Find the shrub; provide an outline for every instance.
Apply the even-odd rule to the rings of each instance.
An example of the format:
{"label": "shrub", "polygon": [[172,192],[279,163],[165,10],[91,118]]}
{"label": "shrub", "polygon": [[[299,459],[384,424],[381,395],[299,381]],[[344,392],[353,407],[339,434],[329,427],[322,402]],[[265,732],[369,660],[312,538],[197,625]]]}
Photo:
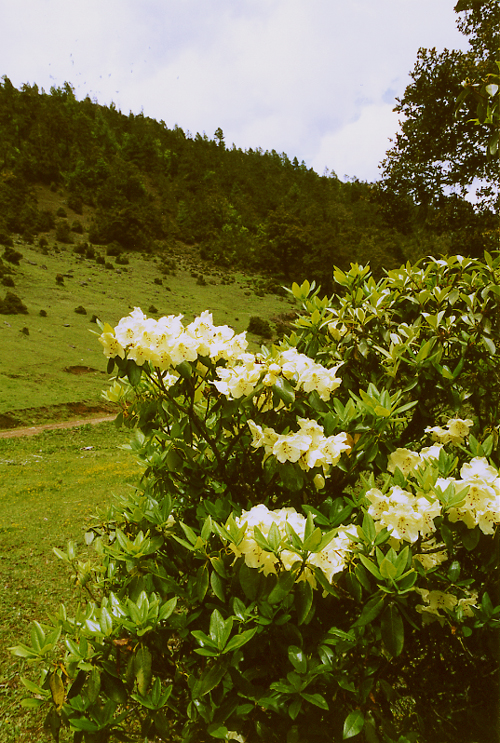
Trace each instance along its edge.
{"label": "shrub", "polygon": [[124,254],[120,254],[116,257],[116,261],[115,261],[117,265],[128,265],[129,263],[129,258]]}
{"label": "shrub", "polygon": [[29,336],[29,329],[28,327],[24,327],[19,331],[23,334],[27,336]]}
{"label": "shrub", "polygon": [[109,270],[114,270],[114,265],[110,262],[105,262],[105,268]]}
{"label": "shrub", "polygon": [[37,220],[37,227],[38,231],[43,232],[47,232],[55,227],[55,221],[53,213],[49,210],[43,210],[39,212]]}
{"label": "shrub", "polygon": [[42,308],[39,312],[39,316],[42,317],[47,317],[47,312],[43,309]]}
{"label": "shrub", "polygon": [[123,251],[122,247],[119,243],[115,242],[111,242],[108,246],[106,250],[106,255],[113,257],[117,257],[120,256]]}
{"label": "shrub", "polygon": [[269,322],[263,319],[258,316],[251,316],[249,320],[248,329],[247,327],[248,332],[258,335],[264,338],[272,338],[272,331]]}
{"label": "shrub", "polygon": [[0,300],[0,314],[28,314],[28,310],[22,301],[18,296],[11,292],[7,292],[4,300]]}
{"label": "shrub", "polygon": [[71,226],[71,231],[79,234],[83,234],[84,231],[82,223],[78,220],[74,220]]}
{"label": "shrub", "polygon": [[162,279],[158,277],[155,277],[154,282],[154,284],[158,285],[162,285],[163,283]]}
{"label": "shrub", "polygon": [[78,255],[82,256],[86,254],[86,248],[84,244],[78,244],[73,248],[73,252]]}
{"label": "shrub", "polygon": [[71,228],[69,222],[66,220],[58,222],[55,235],[57,240],[63,243],[70,244],[74,242],[73,237],[71,233]]}
{"label": "shrub", "polygon": [[3,254],[3,258],[10,263],[15,265],[19,265],[21,259],[24,257],[22,253],[7,246]]}
{"label": "shrub", "polygon": [[246,337],[214,324],[208,311],[184,327],[180,316],[152,320],[136,309],[114,328],[104,325],[100,339],[114,380],[106,399],[119,403],[144,475],[136,489],[118,500],[85,536],[96,548],[95,561],[79,562],[74,543],[56,551],[91,598],[73,617],[61,606],[46,625],[34,624],[30,644],[13,648],[18,656],[43,665],[39,683],[27,682],[35,706],[47,708],[52,730],[66,724],[78,739],[125,739],[129,720],[140,720],[142,737],[205,743],[213,739],[276,743],[321,743],[352,738],[390,743],[491,741],[497,713],[498,639],[500,612],[498,549],[500,483],[498,435],[500,322],[498,281],[500,258],[485,254],[485,263],[457,257],[402,268],[376,283],[367,268],[353,265],[348,273],[335,269],[335,294],[324,298],[308,281],[290,291],[303,308],[288,339],[256,355],[248,353]]}
{"label": "shrub", "polygon": [[66,218],[67,216],[66,210],[62,207],[62,206],[58,208],[56,212],[56,216],[63,218]]}
{"label": "shrub", "polygon": [[61,274],[56,274],[56,284],[60,285],[64,285],[64,276]]}
{"label": "shrub", "polygon": [[4,275],[2,279],[2,285],[12,288],[15,287],[15,283],[12,277],[7,275]]}
{"label": "shrub", "polygon": [[87,313],[86,309],[83,306],[79,305],[81,306],[76,307],[74,311],[75,313],[83,315],[86,315]]}
{"label": "shrub", "polygon": [[[74,212],[79,215],[82,215],[83,211],[83,202],[80,196],[72,193],[68,195],[67,202],[68,207]],[[65,214],[61,216],[66,216]]]}
{"label": "shrub", "polygon": [[41,249],[47,248],[48,247],[48,243],[47,239],[43,236],[39,238],[38,244]]}
{"label": "shrub", "polygon": [[0,230],[0,244],[1,244],[7,247],[13,247],[13,240],[11,236],[7,233],[2,230]]}
{"label": "shrub", "polygon": [[97,264],[104,265],[105,265],[106,262],[104,256],[100,255],[97,255],[95,259]]}

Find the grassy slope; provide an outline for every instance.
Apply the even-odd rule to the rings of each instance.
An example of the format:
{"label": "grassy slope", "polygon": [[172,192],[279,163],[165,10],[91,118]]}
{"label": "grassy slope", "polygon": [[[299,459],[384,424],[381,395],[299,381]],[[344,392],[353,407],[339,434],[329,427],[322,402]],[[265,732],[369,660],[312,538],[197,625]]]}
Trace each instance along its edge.
{"label": "grassy slope", "polygon": [[[29,315],[0,315],[0,415],[10,412],[19,420],[28,423],[33,421],[26,409],[78,401],[97,404],[107,380],[105,372],[106,363],[96,336],[91,335],[90,330],[97,330],[97,326],[89,322],[93,314],[113,325],[137,305],[147,313],[150,306],[154,305],[161,315],[182,313],[188,322],[205,309],[213,311],[214,323],[231,325],[238,332],[246,330],[250,316],[255,315],[268,319],[290,308],[288,300],[274,295],[256,296],[252,288],[252,278],[233,273],[234,283],[222,283],[229,272],[213,268],[183,251],[171,256],[176,260],[176,276],[161,277],[158,258],[147,258],[129,253],[130,264],[112,270],[75,254],[72,245],[54,247],[53,236],[49,236],[49,252],[46,256],[36,247],[17,242],[14,247],[25,255],[18,267],[14,267],[15,288],[10,290],[19,295],[28,308]],[[57,207],[58,199],[46,190],[40,191],[39,208]],[[88,367],[96,371],[78,375],[64,371],[74,366]],[[69,222],[78,217],[87,227],[90,213],[79,217],[67,209]],[[200,286],[191,273],[203,273],[207,286]],[[56,274],[64,274],[64,286],[56,285]],[[87,310],[87,315],[75,314],[74,309],[81,305]],[[154,284],[155,278],[162,278],[163,285]],[[47,311],[47,317],[39,316],[40,309]],[[26,326],[29,330],[29,336],[21,332]]]}
{"label": "grassy slope", "polygon": [[83,535],[86,527],[92,520],[97,509],[106,507],[113,495],[124,493],[140,472],[132,455],[118,447],[128,439],[128,433],[116,431],[114,425],[104,423],[96,426],[87,425],[76,429],[46,432],[26,439],[0,440],[0,743],[25,743],[51,739],[41,731],[43,715],[22,708],[19,703],[26,694],[19,676],[26,675],[36,680],[37,673],[24,662],[11,656],[6,648],[29,640],[29,624],[35,619],[43,623],[47,613],[56,609],[61,602],[74,606],[78,596],[70,584],[68,568],[52,553],[53,545],[64,549],[68,540],[73,539],[78,545],[79,551],[84,552]]}

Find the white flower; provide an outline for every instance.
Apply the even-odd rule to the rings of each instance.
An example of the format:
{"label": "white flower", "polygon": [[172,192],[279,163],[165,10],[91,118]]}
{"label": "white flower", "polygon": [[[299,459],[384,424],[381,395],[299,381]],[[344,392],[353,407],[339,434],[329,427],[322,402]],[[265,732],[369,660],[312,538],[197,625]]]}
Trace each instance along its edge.
{"label": "white flower", "polygon": [[394,474],[397,467],[404,476],[416,470],[421,463],[421,459],[419,454],[405,448],[399,448],[389,455],[387,470],[393,474]]}
{"label": "white flower", "polygon": [[446,619],[446,615],[440,612],[444,611],[449,614],[457,604],[458,599],[454,595],[435,590],[430,592],[427,589],[417,588],[415,590],[421,595],[425,603],[416,606],[416,611],[421,614],[424,623],[427,623],[438,620],[442,627]]}
{"label": "white flower", "polygon": [[442,443],[462,444],[463,440],[469,435],[469,428],[473,425],[473,421],[469,419],[464,420],[456,418],[458,419],[451,419],[446,423],[446,429],[438,426],[432,427],[428,427],[424,430],[427,432],[432,433],[433,440],[438,440]]}
{"label": "white flower", "polygon": [[476,457],[463,465],[460,473],[463,479],[456,482],[456,486],[460,488],[469,487],[464,500],[455,507],[449,510],[448,515],[452,523],[461,520],[471,529],[478,525],[482,532],[486,534],[493,534],[496,525],[500,523],[500,479],[498,471],[483,457]]}
{"label": "white flower", "polygon": [[425,536],[435,531],[433,519],[441,513],[441,507],[438,501],[430,501],[423,497],[418,497],[398,486],[393,486],[388,494],[384,494],[379,490],[375,488],[368,490],[365,497],[371,502],[367,512],[374,518],[377,531],[381,531],[385,526],[394,539],[415,542],[420,535]]}
{"label": "white flower", "polygon": [[104,332],[99,337],[99,341],[103,346],[103,352],[107,358],[113,358],[117,356],[123,359],[125,356],[125,352],[123,347],[117,339],[112,328],[107,323],[104,327]]}
{"label": "white flower", "polygon": [[312,439],[308,436],[299,432],[299,433],[284,435],[279,435],[273,446],[272,453],[282,464],[286,461],[297,462],[303,453],[308,451]]}

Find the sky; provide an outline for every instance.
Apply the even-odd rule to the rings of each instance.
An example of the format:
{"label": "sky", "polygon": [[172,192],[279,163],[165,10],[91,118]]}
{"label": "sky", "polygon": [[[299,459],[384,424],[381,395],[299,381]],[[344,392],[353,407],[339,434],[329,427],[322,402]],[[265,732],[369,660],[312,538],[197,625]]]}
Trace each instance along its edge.
{"label": "sky", "polygon": [[273,150],[304,162],[321,174],[333,172],[344,181],[347,176],[373,182],[380,177],[379,165],[398,130],[398,115],[392,110],[407,86],[419,47],[467,49],[467,40],[456,30],[455,0],[14,0],[3,0],[0,27],[0,76],[6,75],[17,89],[26,82],[48,91],[69,81],[80,101],[88,95],[103,106],[113,102],[122,113],[140,113],[195,134],[205,132],[210,139],[218,127],[222,128],[227,146]]}

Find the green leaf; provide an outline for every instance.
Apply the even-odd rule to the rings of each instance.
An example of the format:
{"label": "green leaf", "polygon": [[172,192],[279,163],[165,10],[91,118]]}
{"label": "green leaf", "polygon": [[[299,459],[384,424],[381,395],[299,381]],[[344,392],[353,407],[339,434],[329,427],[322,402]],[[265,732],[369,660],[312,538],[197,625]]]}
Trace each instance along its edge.
{"label": "green leaf", "polygon": [[247,630],[231,638],[223,650],[223,654],[233,651],[241,647],[250,641],[256,632],[258,628],[252,628],[254,629]]}
{"label": "green leaf", "polygon": [[383,578],[390,579],[394,579],[397,574],[397,568],[386,556],[382,561],[379,566],[380,573]]}
{"label": "green leaf", "polygon": [[365,605],[358,619],[353,626],[363,626],[371,622],[383,609],[385,597],[378,594],[371,597]]}
{"label": "green leaf", "polygon": [[363,515],[362,529],[367,538],[369,542],[373,542],[376,536],[376,531],[374,522],[373,518],[369,513],[365,512],[364,517]]}
{"label": "green leaf", "polygon": [[261,576],[257,570],[248,567],[245,562],[242,562],[238,575],[240,584],[247,598],[252,601],[256,599],[259,589],[261,581]]}
{"label": "green leaf", "polygon": [[101,609],[100,618],[100,625],[102,633],[106,636],[110,636],[112,632],[113,627],[113,623],[112,618],[108,611],[106,607],[103,606]]}
{"label": "green leaf", "polygon": [[138,385],[140,381],[142,373],[142,367],[138,366],[134,360],[130,359],[127,361],[126,370],[127,376],[131,385],[134,387]]}
{"label": "green leaf", "polygon": [[207,669],[193,687],[192,695],[194,699],[205,695],[208,693],[218,685],[226,673],[226,664],[217,664]]}
{"label": "green leaf", "polygon": [[273,521],[269,530],[267,537],[267,539],[269,546],[273,552],[277,550],[280,544],[281,540],[281,534],[277,524]]}
{"label": "green leaf", "polygon": [[269,604],[275,604],[281,602],[293,587],[295,580],[295,575],[291,572],[286,571],[279,575],[277,583],[271,591],[268,598]]}
{"label": "green leaf", "polygon": [[64,684],[60,676],[55,672],[50,675],[49,680],[49,685],[53,701],[57,709],[60,709],[64,703],[65,699],[65,691]]}
{"label": "green leaf", "polygon": [[277,396],[280,399],[287,405],[291,405],[295,400],[295,393],[294,389],[290,383],[283,377],[278,377],[272,388],[273,391]]}
{"label": "green leaf", "polygon": [[288,647],[288,657],[297,672],[304,674],[307,672],[307,658],[303,650],[296,646],[292,645]]}
{"label": "green leaf", "polygon": [[313,590],[309,581],[301,581],[297,587],[295,603],[297,610],[297,621],[298,625],[303,624],[309,615],[313,602]]}
{"label": "green leaf", "polygon": [[383,642],[390,654],[394,657],[399,656],[402,651],[404,644],[404,627],[402,618],[396,605],[390,603],[386,608],[382,616],[381,623],[381,630]]}
{"label": "green leaf", "polygon": [[215,570],[211,572],[210,579],[210,584],[215,595],[220,600],[224,602],[225,601],[224,584],[222,580]]}
{"label": "green leaf", "polygon": [[479,541],[480,535],[480,531],[478,525],[474,528],[468,530],[462,533],[462,541],[464,546],[469,552],[474,550],[477,545]]}
{"label": "green leaf", "polygon": [[201,602],[204,598],[208,589],[209,581],[209,572],[207,564],[205,564],[198,569],[196,576],[196,589],[198,600]]}
{"label": "green leaf", "polygon": [[353,737],[359,733],[362,729],[364,724],[364,716],[362,710],[354,710],[346,717],[343,728],[343,740]]}
{"label": "green leaf", "polygon": [[483,343],[489,351],[491,355],[495,355],[496,353],[496,347],[494,342],[490,337],[483,335],[482,338]]}
{"label": "green leaf", "polygon": [[359,556],[362,563],[367,570],[374,575],[374,577],[379,580],[383,579],[379,569],[372,560],[370,560],[366,555],[360,554]]}
{"label": "green leaf", "polygon": [[134,660],[134,670],[139,693],[144,696],[146,694],[152,679],[152,655],[147,647],[141,645],[136,652]]}
{"label": "green leaf", "polygon": [[322,695],[318,693],[312,694],[301,692],[301,695],[305,700],[322,709],[327,710],[329,709],[328,704]]}

